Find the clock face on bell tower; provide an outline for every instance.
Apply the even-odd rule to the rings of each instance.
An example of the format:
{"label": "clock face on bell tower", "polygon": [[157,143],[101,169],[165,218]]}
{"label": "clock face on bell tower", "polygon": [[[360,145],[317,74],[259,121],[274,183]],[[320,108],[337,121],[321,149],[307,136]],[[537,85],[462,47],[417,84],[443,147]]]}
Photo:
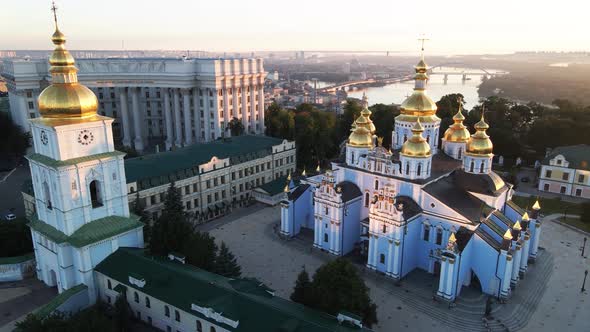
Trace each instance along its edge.
{"label": "clock face on bell tower", "polygon": [[40,135],[40,139],[43,145],[47,145],[48,143],[48,136],[45,130],[41,130]]}
{"label": "clock face on bell tower", "polygon": [[78,143],[82,144],[83,145],[88,145],[92,143],[94,139],[94,136],[92,132],[86,129],[81,131],[80,132],[78,136]]}

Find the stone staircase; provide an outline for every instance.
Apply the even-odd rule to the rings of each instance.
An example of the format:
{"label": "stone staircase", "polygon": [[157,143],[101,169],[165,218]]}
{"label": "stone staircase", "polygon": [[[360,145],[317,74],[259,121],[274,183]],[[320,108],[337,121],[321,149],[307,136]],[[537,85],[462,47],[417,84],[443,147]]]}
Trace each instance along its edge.
{"label": "stone staircase", "polygon": [[523,328],[527,324],[542,296],[553,269],[553,258],[548,252],[541,252],[534,265],[530,265],[524,280],[520,281],[507,304],[493,303],[490,318],[483,318],[487,296],[476,290],[464,287],[461,295],[454,303],[450,303],[434,300],[435,288],[432,284],[433,280],[428,284],[424,284],[425,280],[415,275],[403,279],[400,286],[389,278],[378,274],[372,271],[366,271],[362,274],[367,278],[372,278],[382,287],[417,311],[424,312],[434,319],[458,331],[516,331]]}

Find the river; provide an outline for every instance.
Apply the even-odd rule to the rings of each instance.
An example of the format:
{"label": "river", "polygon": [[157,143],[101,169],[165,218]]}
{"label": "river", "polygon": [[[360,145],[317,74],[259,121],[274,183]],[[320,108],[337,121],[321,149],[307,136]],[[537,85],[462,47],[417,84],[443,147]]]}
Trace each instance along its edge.
{"label": "river", "polygon": [[[445,84],[443,75],[430,75],[430,78],[427,89],[427,94],[436,102],[443,96],[448,94],[457,93],[463,94],[466,109],[470,109],[479,102],[479,97],[477,89],[482,80],[482,76],[478,75],[469,76],[470,80],[462,81],[462,75],[449,75],[448,80]],[[360,99],[365,91],[369,99],[369,104],[374,104],[378,103],[389,104],[393,103],[397,104],[401,104],[412,91],[414,86],[414,81],[409,81],[405,82],[391,84],[381,87],[371,87],[347,92],[348,96]],[[463,68],[440,68],[439,71],[450,72],[448,71],[459,72],[465,71],[474,72],[483,72],[480,70],[469,69]],[[491,73],[496,72],[493,70],[486,70]]]}

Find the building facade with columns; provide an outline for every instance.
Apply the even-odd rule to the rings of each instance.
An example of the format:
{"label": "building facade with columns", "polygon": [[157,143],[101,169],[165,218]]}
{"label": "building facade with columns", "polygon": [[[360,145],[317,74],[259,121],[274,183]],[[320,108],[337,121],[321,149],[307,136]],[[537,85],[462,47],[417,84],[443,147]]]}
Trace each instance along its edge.
{"label": "building facade with columns", "polygon": [[[160,144],[162,149],[185,146],[194,143],[206,142],[230,135],[228,125],[233,118],[238,118],[247,134],[264,134],[264,82],[266,75],[262,59],[210,59],[206,58],[186,59],[156,58],[117,58],[113,59],[82,59],[77,62],[79,81],[93,91],[98,98],[99,114],[114,118],[113,128],[114,140],[142,152],[148,145]],[[46,60],[8,60],[3,63],[3,74],[8,88],[11,114],[16,123],[24,128],[29,129],[28,119],[39,117],[37,98],[42,90],[52,81]]]}
{"label": "building facade with columns", "polygon": [[535,204],[530,211],[525,211],[512,201],[513,188],[492,171],[493,144],[486,132],[488,125],[483,117],[474,127],[475,133],[471,134],[463,124],[464,116],[460,108],[454,118],[455,122],[442,136],[442,148],[438,148],[438,126],[440,122],[436,116],[436,105],[426,93],[427,65],[422,59],[416,67],[416,87],[413,94],[402,104],[402,113],[397,117],[392,149],[386,149],[378,143],[366,97],[363,98],[363,110],[354,123],[340,159],[331,163],[331,169],[317,175],[298,177],[299,186],[287,186],[281,205],[281,235],[291,237],[297,235],[303,227],[314,232],[314,247],[335,255],[346,255],[352,252],[365,258],[367,267],[397,280],[403,278],[416,269],[427,271],[437,279],[438,287],[433,295],[452,302],[460,293],[463,287],[474,286],[484,293],[507,299],[526,272],[529,261],[536,259],[540,236],[539,203]]}

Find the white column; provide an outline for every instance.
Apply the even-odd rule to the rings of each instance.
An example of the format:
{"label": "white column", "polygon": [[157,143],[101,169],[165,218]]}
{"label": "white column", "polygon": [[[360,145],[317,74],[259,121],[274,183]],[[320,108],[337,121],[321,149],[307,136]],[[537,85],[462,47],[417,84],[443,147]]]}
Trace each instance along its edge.
{"label": "white column", "polygon": [[137,151],[143,151],[143,142],[141,134],[141,123],[142,117],[140,113],[139,104],[139,95],[138,88],[131,88],[132,105],[132,109],[134,122],[134,146]]}
{"label": "white column", "polygon": [[184,129],[185,135],[184,142],[184,146],[192,144],[192,134],[190,106],[190,89],[182,89],[183,101],[184,123]]}
{"label": "white column", "polygon": [[250,108],[249,119],[249,124],[250,128],[249,133],[251,132],[255,132],[256,127],[255,126],[256,121],[255,117],[256,113],[256,97],[255,93],[257,90],[255,92],[254,88],[257,88],[256,81],[253,80],[253,85],[250,94]]}
{"label": "white column", "polygon": [[205,87],[204,92],[204,112],[205,140],[206,142],[211,140],[211,118],[210,99],[209,95],[210,89]]}
{"label": "white column", "polygon": [[258,102],[259,126],[259,130],[256,132],[264,135],[265,131],[265,113],[264,92],[264,85],[262,82],[260,85]]}
{"label": "white column", "polygon": [[321,243],[321,235],[322,237],[321,230],[321,222],[316,217],[315,221],[314,234],[315,241],[314,244],[318,247],[320,247]]}
{"label": "white column", "polygon": [[198,88],[193,88],[193,99],[195,116],[194,117],[194,125],[196,133],[195,136],[195,142],[201,142],[201,120],[199,102]]}
{"label": "white column", "polygon": [[181,119],[180,112],[180,98],[178,89],[173,89],[173,98],[174,108],[175,130],[175,146],[177,147],[181,147],[182,141]]}
{"label": "white column", "polygon": [[343,254],[340,241],[340,225],[342,224],[339,225],[335,223],[334,226],[335,248],[333,249],[341,255]]}
{"label": "white column", "polygon": [[231,115],[232,119],[229,120],[231,120],[234,118],[238,119],[238,110],[240,106],[240,103],[238,91],[238,85],[234,79],[232,86],[232,110],[233,110]]}
{"label": "white column", "polygon": [[438,292],[440,296],[444,296],[445,292],[446,282],[445,284],[447,265],[446,259],[442,258],[445,260],[441,262],[441,268],[439,280],[439,285]]}
{"label": "white column", "polygon": [[394,258],[393,259],[393,266],[392,273],[394,277],[401,278],[401,275],[399,263],[400,259],[399,254],[400,256],[400,249],[398,244],[395,244],[395,246],[393,254]]}
{"label": "white column", "polygon": [[538,249],[540,236],[541,230],[541,224],[538,220],[533,223],[535,224],[531,223],[532,227],[536,227],[534,232],[534,236],[531,251],[531,256],[535,259],[538,251]]}
{"label": "white column", "polygon": [[231,120],[229,112],[229,102],[228,89],[227,84],[226,84],[223,89],[223,108],[224,120],[223,131],[222,136],[226,137],[230,135],[230,133],[228,130],[228,125],[230,120]]}
{"label": "white column", "polygon": [[446,287],[447,293],[450,293],[452,297],[453,296],[457,294],[452,294],[452,284],[454,277],[454,270],[455,264],[450,261],[452,260],[449,260],[448,270],[447,274],[446,283]]}
{"label": "white column", "polygon": [[512,283],[516,283],[518,281],[519,277],[518,273],[519,269],[520,259],[522,251],[521,247],[517,243],[513,256],[514,260],[512,272],[511,281]]}
{"label": "white column", "polygon": [[388,253],[387,262],[386,273],[392,273],[393,257],[393,240],[390,239],[388,245]]}
{"label": "white column", "polygon": [[123,128],[123,139],[122,141],[124,146],[131,146],[131,136],[129,124],[128,104],[127,95],[127,89],[123,88],[120,92],[121,115],[122,122]]}
{"label": "white column", "polygon": [[505,271],[502,283],[502,293],[503,291],[506,295],[507,294],[509,290],[511,274],[513,266],[513,262],[514,262],[511,257],[509,259],[505,254],[506,260]]}
{"label": "white column", "polygon": [[244,78],[242,81],[242,91],[241,110],[242,116],[241,120],[244,127],[245,134],[246,133],[248,133],[247,111],[247,95],[249,94],[248,89],[249,85],[250,86],[248,78]]}
{"label": "white column", "polygon": [[165,144],[166,146],[166,150],[170,150],[172,146],[173,142],[173,135],[172,116],[170,106],[169,88],[165,88],[161,90],[164,95],[164,110],[166,130],[166,140]]}
{"label": "white column", "polygon": [[213,101],[214,105],[213,110],[214,127],[215,139],[219,138],[221,135],[220,125],[219,110],[218,91],[217,89],[213,89]]}
{"label": "white column", "polygon": [[527,269],[528,265],[529,250],[530,240],[530,235],[526,234],[522,236],[524,240],[523,247],[521,253],[520,272],[524,273]]}

